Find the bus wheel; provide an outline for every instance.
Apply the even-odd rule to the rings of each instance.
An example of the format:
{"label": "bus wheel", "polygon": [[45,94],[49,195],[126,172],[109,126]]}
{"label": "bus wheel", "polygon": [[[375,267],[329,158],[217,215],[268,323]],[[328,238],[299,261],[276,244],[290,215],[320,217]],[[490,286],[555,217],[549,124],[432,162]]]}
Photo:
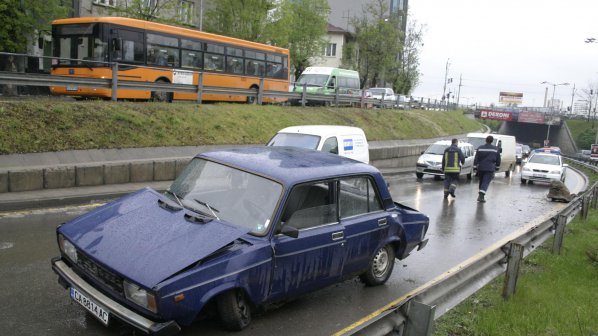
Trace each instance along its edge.
{"label": "bus wheel", "polygon": [[[151,100],[155,102],[172,102],[173,98],[173,94],[172,92],[158,91],[152,91],[151,96]],[[155,82],[158,83],[169,83],[167,80],[163,79],[159,79]]]}

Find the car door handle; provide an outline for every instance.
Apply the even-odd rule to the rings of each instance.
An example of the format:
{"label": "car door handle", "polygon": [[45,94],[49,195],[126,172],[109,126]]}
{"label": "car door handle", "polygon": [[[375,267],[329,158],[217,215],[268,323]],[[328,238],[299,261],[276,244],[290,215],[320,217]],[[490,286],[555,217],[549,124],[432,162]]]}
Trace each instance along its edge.
{"label": "car door handle", "polygon": [[386,225],[387,223],[387,219],[385,218],[380,219],[378,221],[378,225],[381,226]]}
{"label": "car door handle", "polygon": [[334,241],[339,240],[344,238],[344,232],[340,231],[342,232],[336,232],[332,233],[332,240]]}

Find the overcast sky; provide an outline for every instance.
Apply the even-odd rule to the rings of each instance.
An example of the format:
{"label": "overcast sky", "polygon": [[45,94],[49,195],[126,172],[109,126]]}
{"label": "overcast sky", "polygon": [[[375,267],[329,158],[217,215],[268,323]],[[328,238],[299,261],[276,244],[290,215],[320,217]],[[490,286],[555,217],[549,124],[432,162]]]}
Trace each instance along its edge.
{"label": "overcast sky", "polygon": [[[571,104],[573,83],[578,91],[598,82],[598,43],[584,43],[587,37],[598,37],[598,0],[419,0],[410,0],[409,5],[410,19],[424,26],[424,43],[420,56],[420,70],[422,74],[419,86],[413,91],[413,96],[440,99],[442,95],[446,64],[449,58],[448,78],[453,78],[453,83],[447,85],[447,91],[458,92],[459,75],[463,75],[460,103],[498,104],[499,91],[523,92],[523,106],[543,106],[546,85],[539,84],[544,81],[555,83],[569,82],[570,86],[556,86],[555,99],[562,99],[565,107]],[[548,86],[548,99],[552,98],[553,86]]]}

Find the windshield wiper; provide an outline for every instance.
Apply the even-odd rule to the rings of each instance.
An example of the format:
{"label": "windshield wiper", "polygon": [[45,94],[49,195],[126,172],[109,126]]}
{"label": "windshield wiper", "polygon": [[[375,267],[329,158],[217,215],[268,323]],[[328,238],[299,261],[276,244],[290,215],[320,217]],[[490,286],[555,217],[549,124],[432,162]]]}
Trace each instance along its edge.
{"label": "windshield wiper", "polygon": [[170,190],[167,190],[164,192],[169,193],[174,196],[174,197],[178,204],[182,207],[184,207],[181,201],[175,192],[174,192]]}
{"label": "windshield wiper", "polygon": [[219,218],[216,214],[216,212],[220,212],[218,209],[211,207],[208,203],[201,201],[197,199],[194,199],[194,201],[204,206],[209,209],[215,219],[220,220]]}

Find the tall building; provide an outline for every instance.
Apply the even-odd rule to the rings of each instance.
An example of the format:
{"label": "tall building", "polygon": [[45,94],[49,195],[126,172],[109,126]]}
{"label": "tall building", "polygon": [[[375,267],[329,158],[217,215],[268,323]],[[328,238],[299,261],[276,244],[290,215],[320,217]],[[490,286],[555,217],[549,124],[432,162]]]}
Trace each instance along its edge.
{"label": "tall building", "polygon": [[[329,18],[329,23],[335,26],[339,27],[348,31],[353,32],[354,30],[351,24],[351,19],[355,17],[362,17],[363,15],[367,15],[366,6],[367,4],[372,3],[372,0],[328,0],[329,5],[331,10]],[[387,0],[389,7],[389,13],[392,15],[397,15],[399,18],[399,25],[402,31],[406,30],[408,7],[408,0]]]}

